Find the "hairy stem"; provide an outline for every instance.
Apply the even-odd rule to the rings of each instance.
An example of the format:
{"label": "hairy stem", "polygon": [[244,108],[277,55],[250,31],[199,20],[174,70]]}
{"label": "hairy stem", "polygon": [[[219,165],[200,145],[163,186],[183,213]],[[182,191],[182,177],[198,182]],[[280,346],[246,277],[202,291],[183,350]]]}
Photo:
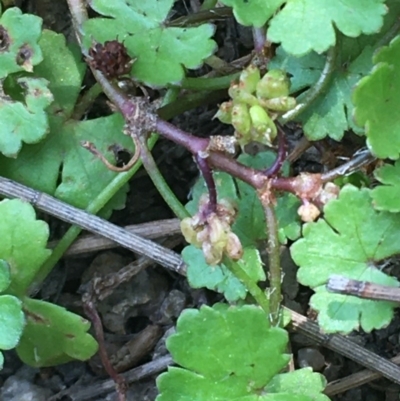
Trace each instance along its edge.
{"label": "hairy stem", "polygon": [[177,217],[181,220],[190,215],[182,204],[175,195],[167,183],[159,170],[149,149],[148,150],[147,142],[144,138],[140,138],[141,146],[141,159],[144,166],[148,174],[159,193],[170,208]]}
{"label": "hairy stem", "polygon": [[270,291],[269,295],[270,307],[270,314],[271,324],[275,326],[280,325],[281,309],[280,305],[282,298],[281,288],[282,278],[282,272],[280,262],[280,245],[278,235],[278,223],[274,207],[269,199],[261,194],[260,199],[262,203],[266,220],[268,239],[268,245],[267,250],[269,258],[269,271]]}

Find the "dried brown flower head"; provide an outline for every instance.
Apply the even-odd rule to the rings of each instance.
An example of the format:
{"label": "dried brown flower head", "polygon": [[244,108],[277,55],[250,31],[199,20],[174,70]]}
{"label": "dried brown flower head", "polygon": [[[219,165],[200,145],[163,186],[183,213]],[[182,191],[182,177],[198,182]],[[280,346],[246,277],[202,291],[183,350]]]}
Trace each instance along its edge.
{"label": "dried brown flower head", "polygon": [[102,72],[107,77],[112,79],[129,73],[134,60],[130,57],[124,44],[119,42],[116,39],[111,41],[107,41],[103,44],[97,43],[89,49],[89,55],[88,62],[91,67]]}

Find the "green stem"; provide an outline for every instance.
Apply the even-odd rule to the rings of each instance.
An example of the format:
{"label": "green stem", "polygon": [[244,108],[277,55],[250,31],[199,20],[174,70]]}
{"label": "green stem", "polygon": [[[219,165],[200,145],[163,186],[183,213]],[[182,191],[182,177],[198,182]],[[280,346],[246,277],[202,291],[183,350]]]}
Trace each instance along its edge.
{"label": "green stem", "polygon": [[[177,217],[181,220],[185,218],[191,216],[182,204],[168,185],[159,170],[149,149],[148,148],[146,140],[141,140],[140,137],[141,143],[141,160],[145,168],[153,183],[164,200],[168,205]],[[159,136],[153,133],[152,136]]]}
{"label": "green stem", "polygon": [[99,95],[103,92],[102,87],[96,82],[90,89],[85,92],[76,105],[73,112],[72,117],[75,120],[80,120]]}
{"label": "green stem", "polygon": [[191,90],[201,91],[202,90],[212,91],[216,90],[225,89],[230,86],[231,82],[239,78],[240,72],[220,77],[206,78],[185,78],[181,84],[181,88]]}
{"label": "green stem", "polygon": [[178,100],[174,101],[167,105],[162,107],[157,111],[159,116],[164,120],[168,120],[177,115],[181,114],[186,111],[201,106],[205,104],[213,103],[217,103],[225,99],[226,99],[226,90],[221,90],[212,92],[208,91],[191,93],[185,96],[180,97]]}
{"label": "green stem", "polygon": [[280,246],[278,234],[278,223],[274,207],[269,200],[264,200],[262,196],[259,197],[263,205],[268,234],[268,243],[269,271],[270,290],[269,294],[270,308],[270,314],[271,324],[274,326],[280,325],[281,309],[282,294],[281,289],[282,277],[282,273],[280,261]]}
{"label": "green stem", "polygon": [[[37,292],[40,285],[78,236],[82,231],[80,227],[75,226],[71,226],[54,249],[50,256],[41,267],[35,278],[30,290],[30,294]],[[118,174],[89,205],[86,210],[88,213],[97,214],[110,200],[134,175],[142,165],[140,159],[129,171]],[[164,98],[163,103],[169,102],[174,100],[179,92],[175,89],[170,89]],[[158,139],[158,136],[152,135],[148,142],[148,148],[152,149],[155,145]]]}
{"label": "green stem", "polygon": [[204,1],[200,8],[201,11],[208,10],[214,8],[216,5],[218,0],[204,0]]}
{"label": "green stem", "polygon": [[223,20],[232,17],[232,8],[228,7],[218,7],[216,8],[203,10],[203,9],[195,13],[189,15],[183,16],[171,21],[166,25],[169,27],[187,27],[193,25],[198,25],[217,20]]}
{"label": "green stem", "polygon": [[223,262],[226,267],[243,283],[250,294],[251,294],[258,304],[265,312],[269,317],[270,311],[269,301],[267,296],[260,288],[255,281],[250,278],[246,272],[242,269],[238,263],[236,263],[227,257],[224,257]]}
{"label": "green stem", "polygon": [[336,64],[336,60],[338,49],[338,44],[337,44],[329,49],[324,67],[318,80],[313,87],[310,88],[306,93],[300,104],[294,109],[288,112],[277,120],[283,125],[290,121],[295,119],[309,107],[320,95],[324,93],[330,83],[332,76],[335,71]]}

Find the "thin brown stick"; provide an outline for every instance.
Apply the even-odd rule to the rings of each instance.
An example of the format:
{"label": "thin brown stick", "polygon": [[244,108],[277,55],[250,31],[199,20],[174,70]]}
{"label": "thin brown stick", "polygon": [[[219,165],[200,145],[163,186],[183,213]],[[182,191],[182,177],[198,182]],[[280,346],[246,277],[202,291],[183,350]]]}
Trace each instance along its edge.
{"label": "thin brown stick", "polygon": [[85,148],[95,156],[100,159],[101,162],[110,170],[116,172],[125,172],[131,169],[134,165],[139,159],[140,155],[140,145],[137,139],[132,136],[132,140],[134,141],[135,146],[135,150],[134,154],[126,165],[119,167],[112,165],[106,158],[95,146],[92,142],[88,141],[82,141],[81,146]]}
{"label": "thin brown stick", "polygon": [[[334,381],[329,383],[325,389],[324,393],[329,396],[332,396],[354,388],[358,387],[367,383],[378,379],[382,377],[379,373],[373,372],[369,370],[363,370],[348,376]],[[400,355],[398,355],[393,358],[390,361],[398,365],[400,364]]]}
{"label": "thin brown stick", "polygon": [[397,365],[386,359],[360,346],[344,336],[336,334],[331,335],[323,333],[316,323],[296,312],[290,310],[292,320],[290,326],[293,330],[313,339],[316,343],[334,351],[383,376],[400,385],[400,369]]}
{"label": "thin brown stick", "polygon": [[[64,390],[58,394],[50,398],[49,401],[55,401],[65,396],[74,401],[83,401],[91,399],[97,396],[102,396],[114,390],[115,385],[112,379],[107,379],[96,383],[83,386],[77,386]],[[126,382],[130,384],[153,376],[158,374],[166,369],[174,363],[171,356],[167,355],[140,366],[122,374]]]}
{"label": "thin brown stick", "polygon": [[[147,223],[125,226],[123,229],[133,234],[149,239],[157,239],[181,234],[179,219],[168,219],[164,220],[158,220]],[[97,251],[111,249],[119,246],[119,244],[100,235],[86,235],[75,241],[73,245],[65,252],[64,256],[76,256],[87,253],[95,252]],[[57,241],[52,241],[48,243],[49,248],[53,248],[57,245]]]}
{"label": "thin brown stick", "polygon": [[326,286],[329,291],[341,294],[350,295],[365,299],[387,301],[400,303],[400,288],[396,287],[386,286],[364,281],[354,280],[338,275],[331,275]]}

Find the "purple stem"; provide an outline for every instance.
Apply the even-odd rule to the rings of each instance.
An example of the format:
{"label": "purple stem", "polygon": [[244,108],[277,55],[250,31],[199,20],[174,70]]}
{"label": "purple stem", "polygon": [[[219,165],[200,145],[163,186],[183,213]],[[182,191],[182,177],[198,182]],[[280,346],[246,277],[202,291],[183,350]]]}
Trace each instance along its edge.
{"label": "purple stem", "polygon": [[263,27],[257,28],[253,28],[253,37],[254,49],[256,53],[263,53],[266,40],[266,30],[264,26]]}
{"label": "purple stem", "polygon": [[212,171],[208,163],[207,159],[201,156],[201,154],[195,154],[195,158],[199,168],[202,174],[208,189],[209,194],[208,213],[216,213],[217,207],[217,193]]}
{"label": "purple stem", "polygon": [[183,146],[187,149],[193,154],[196,155],[201,152],[206,152],[209,145],[209,139],[201,138],[196,137],[186,132],[163,120],[157,117],[155,129],[158,133],[174,142]]}
{"label": "purple stem", "polygon": [[265,175],[270,178],[276,176],[281,169],[287,155],[287,150],[285,134],[282,128],[278,125],[277,124],[278,132],[278,153],[276,158],[272,166],[265,170]]}
{"label": "purple stem", "polygon": [[108,354],[106,348],[103,329],[101,320],[99,315],[94,304],[92,300],[83,300],[84,311],[92,323],[99,346],[99,354],[104,368],[110,377],[112,378],[116,385],[116,390],[118,394],[118,401],[126,401],[126,389],[127,387],[124,378],[116,372],[109,359]]}

